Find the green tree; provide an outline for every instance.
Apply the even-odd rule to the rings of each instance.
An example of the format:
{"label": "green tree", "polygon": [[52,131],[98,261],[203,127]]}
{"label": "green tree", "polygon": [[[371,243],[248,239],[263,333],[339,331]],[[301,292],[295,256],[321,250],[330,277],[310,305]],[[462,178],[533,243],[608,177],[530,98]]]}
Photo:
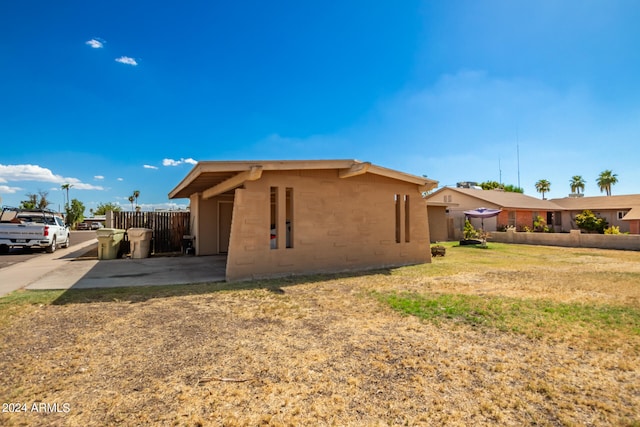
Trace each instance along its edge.
{"label": "green tree", "polygon": [[45,209],[52,203],[48,199],[48,192],[43,191],[39,190],[37,194],[28,193],[26,195],[28,199],[24,201],[21,201],[20,208],[23,209]]}
{"label": "green tree", "polygon": [[140,195],[140,191],[138,190],[134,190],[133,192],[133,196],[135,200],[136,209],[138,206],[138,199]]}
{"label": "green tree", "polygon": [[132,194],[132,196],[129,196],[128,199],[131,204],[131,209],[133,212],[134,208],[134,202],[135,198]]}
{"label": "green tree", "polygon": [[579,194],[583,191],[584,191],[585,185],[585,180],[580,175],[576,175],[571,178],[570,184],[571,192]]}
{"label": "green tree", "polygon": [[609,223],[604,219],[596,216],[592,211],[588,210],[584,210],[581,214],[576,215],[575,220],[577,226],[582,230],[589,232],[595,232],[603,234]]}
{"label": "green tree", "polygon": [[84,215],[85,207],[82,202],[76,199],[72,199],[70,204],[66,208],[66,219],[67,225],[72,226],[84,220]]}
{"label": "green tree", "polygon": [[495,181],[487,181],[480,183],[480,187],[484,190],[502,189],[503,187],[499,182]]}
{"label": "green tree", "polygon": [[510,184],[506,185],[505,184],[503,188],[505,192],[524,193],[524,189],[520,187]]}
{"label": "green tree", "polygon": [[606,192],[606,195],[609,196],[611,195],[611,186],[616,184],[618,182],[617,175],[610,170],[606,170],[601,172],[596,182],[601,192]]}
{"label": "green tree", "polygon": [[487,181],[480,183],[480,187],[484,190],[501,189],[506,192],[513,192],[522,193],[524,192],[522,188],[509,184],[508,185],[502,184],[496,181]]}
{"label": "green tree", "polygon": [[106,212],[109,211],[118,212],[122,211],[122,208],[118,205],[110,202],[108,203],[99,203],[96,208],[93,212],[94,215],[106,215]]}
{"label": "green tree", "polygon": [[549,192],[551,183],[547,180],[546,179],[542,179],[538,181],[535,184],[536,191],[542,194],[542,198],[544,201],[545,197],[545,193]]}

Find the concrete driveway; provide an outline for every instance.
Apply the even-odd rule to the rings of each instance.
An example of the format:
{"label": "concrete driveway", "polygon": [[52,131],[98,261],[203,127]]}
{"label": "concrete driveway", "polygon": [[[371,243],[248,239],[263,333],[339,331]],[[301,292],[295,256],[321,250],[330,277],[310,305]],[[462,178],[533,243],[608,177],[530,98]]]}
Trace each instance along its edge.
{"label": "concrete driveway", "polygon": [[218,282],[225,281],[226,256],[184,256],[154,257],[142,259],[128,259],[100,260],[82,257],[98,243],[95,239],[74,247],[72,253],[63,250],[50,254],[44,254],[38,257],[0,269],[0,297],[18,289],[76,289],[179,284]]}

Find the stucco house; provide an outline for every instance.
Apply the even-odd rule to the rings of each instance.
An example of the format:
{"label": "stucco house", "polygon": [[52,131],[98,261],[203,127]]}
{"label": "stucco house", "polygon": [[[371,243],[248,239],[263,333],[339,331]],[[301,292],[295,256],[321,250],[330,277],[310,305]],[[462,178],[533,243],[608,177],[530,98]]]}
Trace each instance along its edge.
{"label": "stucco house", "polygon": [[[526,226],[532,228],[537,217],[541,216],[549,226],[561,227],[560,207],[553,202],[532,197],[524,194],[497,190],[486,190],[471,188],[444,187],[426,196],[428,206],[435,204],[447,204],[447,234],[449,240],[458,240],[462,238],[462,231],[464,227],[465,216],[464,211],[476,209],[482,207],[490,209],[502,209],[501,213],[496,217],[484,219],[484,229],[489,232],[496,231],[501,227],[512,226],[519,230]],[[475,228],[481,228],[481,219],[471,217],[470,221]],[[432,227],[431,233],[435,232]]]}
{"label": "stucco house", "polygon": [[[618,226],[621,232],[628,232],[632,234],[640,234],[640,195],[601,196],[591,197],[569,197],[546,200],[525,195],[520,193],[506,192],[499,190],[486,190],[470,188],[444,187],[426,196],[430,212],[430,235],[443,235],[442,229],[446,228],[449,241],[461,239],[465,218],[464,211],[483,207],[491,209],[501,209],[502,211],[497,217],[484,219],[484,229],[489,232],[497,230],[505,226],[514,226],[518,231],[526,227],[533,228],[533,223],[540,215],[555,232],[566,232],[578,228],[575,222],[576,215],[588,209],[606,220],[610,226]],[[446,224],[439,210],[442,205],[446,205]],[[480,228],[480,219],[471,218],[471,222],[475,228]]]}
{"label": "stucco house", "polygon": [[189,198],[196,255],[226,254],[226,280],[233,281],[301,274],[363,270],[430,262],[428,216],[423,193],[437,187],[436,181],[356,160],[308,160],[300,161],[200,161],[169,194],[169,198]]}
{"label": "stucco house", "polygon": [[621,232],[629,232],[632,234],[640,234],[640,194],[633,195],[598,196],[592,197],[570,197],[553,199],[549,200],[562,208],[562,222],[565,230],[573,229],[577,228],[575,224],[575,216],[588,209],[598,216],[607,220],[609,226],[618,226]]}

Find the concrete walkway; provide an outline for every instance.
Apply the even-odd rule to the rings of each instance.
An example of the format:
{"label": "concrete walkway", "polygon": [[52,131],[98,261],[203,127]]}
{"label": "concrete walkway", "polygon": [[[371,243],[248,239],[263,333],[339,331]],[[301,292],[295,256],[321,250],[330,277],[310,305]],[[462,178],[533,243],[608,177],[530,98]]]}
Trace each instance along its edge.
{"label": "concrete walkway", "polygon": [[80,257],[98,243],[96,239],[71,247],[71,251],[63,249],[51,254],[46,254],[0,269],[0,297],[19,289],[71,289],[119,287],[217,282],[225,280],[226,256],[201,256],[156,257],[141,259],[128,259],[100,260]]}

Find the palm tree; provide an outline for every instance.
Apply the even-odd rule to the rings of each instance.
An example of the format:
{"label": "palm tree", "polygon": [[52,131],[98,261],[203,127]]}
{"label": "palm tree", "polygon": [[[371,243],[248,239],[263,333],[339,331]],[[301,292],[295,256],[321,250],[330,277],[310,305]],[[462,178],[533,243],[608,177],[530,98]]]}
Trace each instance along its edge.
{"label": "palm tree", "polygon": [[596,181],[598,185],[601,192],[606,192],[606,196],[611,196],[611,186],[618,182],[617,175],[610,170],[602,171]]}
{"label": "palm tree", "polygon": [[584,191],[585,186],[585,182],[581,175],[577,175],[573,176],[570,182],[571,190],[572,193],[575,193],[580,194],[581,191]]}
{"label": "palm tree", "polygon": [[550,187],[551,183],[547,180],[546,179],[542,179],[535,183],[535,185],[537,192],[542,193],[542,197],[544,201],[545,198],[545,193],[550,191]]}
{"label": "palm tree", "polygon": [[134,211],[134,201],[135,199],[133,195],[131,196],[129,196],[128,199],[131,204],[132,208],[132,211]]}
{"label": "palm tree", "polygon": [[68,183],[61,185],[61,189],[64,190],[66,190],[66,194],[65,207],[66,209],[69,205],[69,189],[74,186],[73,185]]}
{"label": "palm tree", "polygon": [[133,192],[133,196],[135,199],[135,203],[137,207],[138,205],[138,198],[140,195],[140,191],[138,190],[134,190]]}

